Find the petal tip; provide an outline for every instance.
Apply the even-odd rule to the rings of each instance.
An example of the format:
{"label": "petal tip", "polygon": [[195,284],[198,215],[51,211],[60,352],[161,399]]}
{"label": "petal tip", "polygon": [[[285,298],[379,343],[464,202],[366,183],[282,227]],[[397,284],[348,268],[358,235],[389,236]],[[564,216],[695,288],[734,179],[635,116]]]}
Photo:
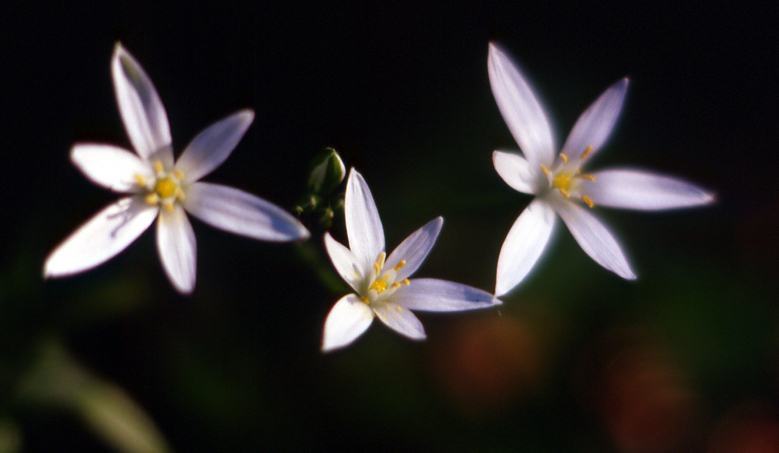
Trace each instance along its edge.
{"label": "petal tip", "polygon": [[307,228],[301,224],[298,231],[299,235],[297,239],[297,240],[302,241],[308,240],[311,236],[311,234]]}
{"label": "petal tip", "polygon": [[240,116],[244,119],[244,121],[249,124],[250,126],[253,121],[255,116],[253,109],[243,109],[236,114]]}

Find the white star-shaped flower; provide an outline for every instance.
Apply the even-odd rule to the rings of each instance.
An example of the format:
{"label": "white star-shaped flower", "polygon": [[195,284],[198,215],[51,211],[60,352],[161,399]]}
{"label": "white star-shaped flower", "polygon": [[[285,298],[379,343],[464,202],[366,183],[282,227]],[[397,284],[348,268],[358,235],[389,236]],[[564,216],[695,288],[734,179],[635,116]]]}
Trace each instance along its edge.
{"label": "white star-shaped flower", "polygon": [[407,279],[419,268],[434,244],[443,224],[443,219],[438,217],[411,234],[388,257],[385,251],[384,234],[380,218],[369,188],[360,174],[352,168],[348,181],[344,204],[346,227],[350,248],[344,246],[332,238],[329,233],[325,233],[325,246],[337,272],[357,293],[344,296],[332,308],[325,322],[322,350],[327,351],[348,345],[367,329],[375,316],[394,330],[410,338],[420,340],[425,338],[425,332],[419,320],[410,310],[433,311],[460,311],[494,306],[502,303],[489,293],[466,285],[437,279]]}
{"label": "white star-shaped flower", "polygon": [[71,160],[92,182],[117,192],[131,194],[105,208],[73,233],[50,254],[44,265],[44,277],[57,277],[75,274],[96,267],[122,251],[157,219],[157,248],[164,268],[171,282],[180,293],[189,293],[194,289],[196,270],[196,244],[194,232],[185,211],[211,225],[229,232],[267,241],[291,241],[309,237],[309,233],[299,221],[276,205],[237,189],[197,181],[218,167],[228,157],[252,122],[255,114],[250,110],[243,110],[213,124],[196,136],[174,164],[167,114],[154,87],[140,64],[118,43],[113,56],[111,68],[119,109],[130,140],[137,154],[115,146],[100,144],[75,144],[71,152]]}
{"label": "white star-shaped flower", "polygon": [[508,185],[518,191],[536,196],[511,228],[501,250],[497,266],[496,295],[506,294],[524,278],[539,258],[551,236],[558,213],[584,251],[600,265],[627,279],[634,279],[635,275],[614,236],[588,209],[596,205],[641,210],[659,210],[703,205],[714,201],[714,195],[681,180],[640,170],[614,169],[585,174],[582,168],[599,150],[612,130],[622,106],[629,79],[622,79],[607,89],[578,119],[562,149],[557,156],[552,132],[544,111],[518,69],[501,49],[491,43],[489,47],[488,70],[492,90],[501,113],[525,157],[512,152],[494,151],[493,158],[495,169]]}

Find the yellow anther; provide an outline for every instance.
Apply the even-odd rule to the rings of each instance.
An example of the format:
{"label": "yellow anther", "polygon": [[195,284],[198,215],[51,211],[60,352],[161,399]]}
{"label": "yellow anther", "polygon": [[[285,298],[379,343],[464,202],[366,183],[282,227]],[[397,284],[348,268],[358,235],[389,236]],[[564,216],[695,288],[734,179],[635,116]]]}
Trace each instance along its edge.
{"label": "yellow anther", "polygon": [[175,170],[173,173],[173,175],[176,179],[180,181],[183,180],[184,176],[183,172],[182,172],[179,170]]}
{"label": "yellow anther", "polygon": [[164,171],[164,167],[161,161],[158,160],[153,163],[153,167],[156,173],[161,173]]}
{"label": "yellow anther", "polygon": [[145,186],[147,181],[146,178],[139,174],[135,174],[134,177],[138,185],[142,187]]}
{"label": "yellow anther", "polygon": [[402,310],[403,310],[401,306],[397,306],[397,310],[398,312],[402,312]]}
{"label": "yellow anther", "polygon": [[404,280],[397,282],[395,282],[392,286],[392,288],[397,288],[405,284],[407,287],[410,283],[409,279],[404,279]]}
{"label": "yellow anther", "polygon": [[176,192],[176,199],[179,201],[183,201],[185,198],[185,194],[183,190],[179,187]]}
{"label": "yellow anther", "polygon": [[155,193],[148,193],[145,197],[144,199],[148,205],[155,205],[159,202],[159,198],[157,194]]}
{"label": "yellow anther", "polygon": [[406,261],[405,260],[401,260],[393,269],[396,273],[398,271],[406,265]]}
{"label": "yellow anther", "polygon": [[374,266],[375,273],[378,275],[384,265],[384,264],[386,257],[386,252],[382,251],[378,256]]}
{"label": "yellow anther", "polygon": [[157,180],[155,187],[155,192],[159,195],[161,199],[169,199],[173,197],[177,194],[178,189],[178,184],[170,178],[165,177]]}
{"label": "yellow anther", "polygon": [[581,199],[587,204],[589,208],[593,208],[594,206],[594,202],[587,196],[582,196]]}
{"label": "yellow anther", "polygon": [[564,163],[566,163],[568,162],[568,158],[563,152],[559,153],[560,158],[562,159]]}
{"label": "yellow anther", "polygon": [[593,175],[589,174],[582,174],[581,177],[582,179],[586,179],[592,182],[595,182],[595,178]]}
{"label": "yellow anther", "polygon": [[563,195],[567,198],[571,197],[570,196],[570,193],[566,190],[562,189],[564,188],[559,188],[560,193]]}
{"label": "yellow anther", "polygon": [[580,157],[580,160],[582,160],[586,158],[593,149],[592,145],[588,146],[587,147],[584,151]]}
{"label": "yellow anther", "polygon": [[174,210],[174,204],[171,202],[165,202],[162,204],[165,209],[168,212],[166,213],[172,214]]}
{"label": "yellow anther", "polygon": [[370,305],[370,301],[368,297],[361,297],[361,299],[365,304]]}
{"label": "yellow anther", "polygon": [[539,165],[546,176],[549,176],[551,172],[550,171],[544,164]]}

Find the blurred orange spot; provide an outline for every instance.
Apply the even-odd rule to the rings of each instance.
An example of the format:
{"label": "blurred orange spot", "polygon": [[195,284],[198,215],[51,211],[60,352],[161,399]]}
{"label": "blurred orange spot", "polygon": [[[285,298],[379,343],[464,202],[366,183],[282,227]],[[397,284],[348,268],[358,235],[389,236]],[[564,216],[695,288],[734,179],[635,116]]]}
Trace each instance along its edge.
{"label": "blurred orange spot", "polygon": [[698,396],[688,384],[681,370],[671,362],[661,348],[634,332],[620,331],[609,335],[596,345],[596,349],[585,365],[590,378],[589,388],[585,390],[596,411],[601,414],[605,427],[619,451],[630,453],[676,452],[699,451],[703,443]]}
{"label": "blurred orange spot", "polygon": [[524,322],[505,314],[501,317],[493,313],[486,313],[478,317],[462,321],[445,334],[439,336],[430,354],[433,377],[446,397],[463,412],[475,415],[487,415],[510,407],[539,380],[542,369],[538,338],[535,331]]}

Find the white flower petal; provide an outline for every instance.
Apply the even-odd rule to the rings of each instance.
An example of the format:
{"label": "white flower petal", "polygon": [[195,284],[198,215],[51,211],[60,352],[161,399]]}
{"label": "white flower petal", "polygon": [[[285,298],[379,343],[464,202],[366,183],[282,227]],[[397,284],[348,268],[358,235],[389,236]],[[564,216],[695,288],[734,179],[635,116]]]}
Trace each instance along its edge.
{"label": "white flower petal", "polygon": [[147,204],[141,199],[137,197],[128,197],[121,199],[105,208],[80,227],[51,253],[44,264],[44,277],[58,277],[78,273],[98,266],[122,251],[144,231],[148,228],[157,215],[158,208]]}
{"label": "white flower petal", "polygon": [[619,208],[642,210],[659,210],[704,205],[714,201],[714,195],[701,189],[694,185],[675,178],[640,170],[618,169],[612,169],[593,173],[595,181],[583,181],[581,191],[588,195],[596,205]]}
{"label": "white flower petal", "polygon": [[194,232],[184,210],[180,205],[176,204],[172,212],[168,212],[161,208],[157,226],[157,247],[165,272],[176,289],[183,294],[191,293],[194,288],[196,271],[196,242]]}
{"label": "white flower petal", "polygon": [[196,181],[212,171],[224,162],[231,153],[253,121],[254,115],[253,110],[242,110],[209,126],[195,137],[179,158],[175,168],[183,173],[186,182]]}
{"label": "white flower petal", "polygon": [[341,298],[333,307],[329,313],[325,322],[322,347],[322,351],[326,352],[346,346],[352,342],[363,333],[370,325],[373,319],[374,314],[370,307],[366,304],[355,294],[350,294]]}
{"label": "white flower petal", "polygon": [[153,153],[171,144],[171,137],[166,113],[163,105],[152,83],[140,65],[118,42],[112,60],[112,73],[118,105],[127,133],[136,151],[142,159],[148,159]]}
{"label": "white flower petal", "polygon": [[405,265],[397,271],[395,281],[401,281],[405,279],[416,271],[429,253],[435,242],[439,234],[443,224],[443,217],[438,217],[413,233],[408,237],[399,245],[395,249],[386,260],[384,269],[390,269],[395,267],[401,260],[405,260]]}
{"label": "white flower petal", "polygon": [[106,188],[119,192],[135,192],[140,188],[136,175],[148,180],[154,176],[151,168],[148,163],[140,159],[137,155],[126,150],[112,145],[92,144],[75,144],[71,151],[71,161],[92,181]]}
{"label": "white flower petal", "polygon": [[508,185],[519,192],[530,194],[534,194],[538,185],[538,181],[540,170],[540,166],[536,169],[532,168],[527,160],[515,153],[497,150],[493,152],[493,163],[497,172]]}
{"label": "white flower petal", "polygon": [[168,145],[161,148],[154,153],[150,154],[147,160],[152,163],[159,161],[163,164],[163,168],[168,171],[174,169],[174,157],[173,153],[172,146]]}
{"label": "white flower petal", "polygon": [[611,86],[580,116],[570,133],[561,152],[569,157],[576,158],[582,155],[588,147],[592,147],[587,159],[591,158],[599,150],[610,134],[621,110],[629,79],[624,78]]}
{"label": "white flower petal", "polygon": [[391,296],[393,302],[408,309],[426,311],[459,311],[483,308],[501,304],[499,300],[485,291],[459,283],[435,279],[412,279],[409,284],[397,289]]}
{"label": "white flower petal", "polygon": [[496,295],[500,296],[506,293],[516,286],[531,270],[540,257],[548,242],[553,231],[556,217],[554,210],[544,201],[540,199],[534,199],[522,213],[515,222],[507,235],[500,252],[497,268],[496,287]]}
{"label": "white flower petal", "polygon": [[373,307],[374,313],[383,323],[397,332],[409,338],[417,340],[421,340],[426,338],[423,326],[417,317],[408,309],[394,303],[383,303]]}
{"label": "white flower petal", "polygon": [[596,217],[589,212],[589,208],[585,208],[566,199],[554,202],[554,207],[576,240],[585,252],[600,265],[626,279],[636,279],[635,275],[630,268],[627,259],[613,235]]}
{"label": "white flower petal", "polygon": [[489,46],[488,71],[491,87],[497,104],[506,123],[532,168],[540,168],[541,163],[550,167],[554,160],[555,150],[551,127],[540,104],[527,83],[518,69],[504,52],[491,42]]}
{"label": "white flower petal", "polygon": [[187,211],[201,220],[217,228],[233,233],[267,241],[289,241],[309,238],[309,234],[305,227],[290,214],[279,207],[258,197],[234,188],[220,185],[201,182],[197,182],[186,188],[186,196],[183,203]]}
{"label": "white flower petal", "polygon": [[364,277],[363,275],[364,269],[360,268],[360,263],[351,251],[346,247],[335,240],[329,233],[325,233],[324,239],[327,252],[334,266],[339,274],[355,291],[360,292],[360,283]]}
{"label": "white flower petal", "polygon": [[383,229],[375,203],[369,188],[363,178],[356,170],[352,169],[348,180],[344,205],[346,227],[350,249],[361,262],[363,270],[373,265],[380,252],[385,250]]}

